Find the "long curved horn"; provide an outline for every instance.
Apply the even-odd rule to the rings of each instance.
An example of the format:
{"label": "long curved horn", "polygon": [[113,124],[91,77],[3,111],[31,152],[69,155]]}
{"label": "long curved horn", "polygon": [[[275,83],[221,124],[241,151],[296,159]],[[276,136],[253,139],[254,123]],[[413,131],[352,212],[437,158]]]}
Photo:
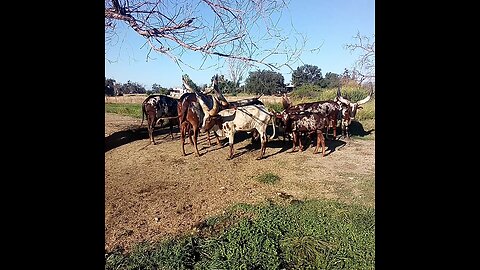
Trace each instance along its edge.
{"label": "long curved horn", "polygon": [[182,77],[183,84],[184,86],[189,92],[193,93],[197,92],[193,90],[188,84],[185,80],[186,79]]}
{"label": "long curved horn", "polygon": [[216,116],[214,115],[218,114],[219,108],[217,98],[214,96],[212,96],[213,100],[213,108],[210,110],[208,112],[210,116]]}
{"label": "long curved horn", "polygon": [[341,96],[338,96],[338,100],[343,103],[347,105],[350,105],[350,101],[346,99]]}
{"label": "long curved horn", "polygon": [[371,97],[371,95],[370,93],[367,97],[357,102],[355,102],[359,105],[361,105],[369,101]]}
{"label": "long curved horn", "polygon": [[341,97],[340,84],[337,89],[337,97]]}
{"label": "long curved horn", "polygon": [[214,87],[206,87],[204,91],[203,90],[203,94],[208,94],[212,92],[213,88]]}
{"label": "long curved horn", "polygon": [[203,100],[202,97],[197,94],[196,93],[197,100],[201,107],[205,115],[206,113],[211,114],[209,113],[210,111],[208,107]]}

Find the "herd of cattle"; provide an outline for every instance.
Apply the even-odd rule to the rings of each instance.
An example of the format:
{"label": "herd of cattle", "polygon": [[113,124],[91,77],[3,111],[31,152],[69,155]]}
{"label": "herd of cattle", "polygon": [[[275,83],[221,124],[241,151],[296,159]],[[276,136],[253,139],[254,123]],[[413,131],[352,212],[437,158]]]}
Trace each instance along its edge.
{"label": "herd of cattle", "polygon": [[182,152],[185,156],[185,138],[188,134],[190,142],[194,146],[196,156],[200,156],[197,146],[197,139],[200,132],[206,132],[208,141],[211,147],[210,132],[212,130],[219,146],[220,144],[219,136],[228,137],[230,149],[228,159],[234,158],[234,134],[238,131],[252,132],[252,140],[260,138],[261,142],[260,156],[256,159],[262,159],[265,153],[267,140],[266,129],[270,122],[273,127],[273,134],[270,138],[275,138],[276,124],[284,129],[284,140],[286,134],[291,134],[293,138],[293,152],[298,147],[303,150],[301,135],[317,135],[317,144],[313,153],[318,153],[318,148],[322,145],[322,156],[325,156],[325,140],[323,134],[328,135],[329,129],[333,128],[333,139],[337,139],[336,130],[338,121],[340,121],[343,136],[350,137],[348,128],[358,109],[371,98],[371,93],[365,98],[357,102],[352,102],[341,96],[340,88],[337,92],[337,96],[332,100],[305,103],[294,105],[285,94],[282,98],[283,111],[279,113],[269,111],[259,99],[259,97],[232,102],[227,101],[219,88],[217,75],[212,78],[212,85],[201,92],[191,88],[183,77],[183,85],[189,92],[182,95],[178,100],[165,95],[151,95],[142,102],[142,124],[146,116],[149,136],[151,143],[155,144],[153,133],[156,124],[168,119],[171,134],[173,140],[173,125],[179,125]]}

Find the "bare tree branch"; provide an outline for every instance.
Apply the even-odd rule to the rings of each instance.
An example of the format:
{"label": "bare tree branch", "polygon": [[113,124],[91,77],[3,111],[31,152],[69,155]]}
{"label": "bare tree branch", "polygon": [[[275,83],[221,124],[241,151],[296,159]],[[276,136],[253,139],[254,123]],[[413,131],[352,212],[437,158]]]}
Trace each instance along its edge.
{"label": "bare tree branch", "polygon": [[[202,68],[208,56],[216,56],[226,59],[232,59],[266,66],[271,69],[278,69],[282,66],[289,66],[295,62],[303,50],[305,42],[300,46],[290,44],[292,37],[296,41],[297,31],[288,33],[279,27],[283,9],[287,8],[287,2],[275,0],[105,0],[105,41],[110,42],[117,29],[117,22],[123,22],[140,35],[146,39],[146,43],[155,51],[164,54],[178,64],[186,64],[180,59],[185,51],[194,51],[203,55]],[[284,56],[283,60],[277,56]]]}
{"label": "bare tree branch", "polygon": [[351,52],[358,50],[361,52],[359,58],[356,60],[354,72],[356,72],[361,78],[360,82],[363,82],[366,78],[370,81],[375,79],[375,45],[374,34],[373,37],[373,41],[370,41],[370,38],[366,36],[362,36],[358,31],[357,35],[353,38],[357,40],[356,43],[350,44],[345,45],[345,48]]}

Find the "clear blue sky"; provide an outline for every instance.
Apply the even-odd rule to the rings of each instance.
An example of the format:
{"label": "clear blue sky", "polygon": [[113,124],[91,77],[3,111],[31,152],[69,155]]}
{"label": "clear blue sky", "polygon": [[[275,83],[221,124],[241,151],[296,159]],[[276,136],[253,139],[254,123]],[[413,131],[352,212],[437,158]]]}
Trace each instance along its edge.
{"label": "clear blue sky", "polygon": [[[318,66],[324,76],[328,72],[340,74],[347,68],[352,68],[359,53],[352,53],[344,48],[344,44],[356,42],[353,38],[359,31],[362,36],[372,37],[375,33],[375,0],[291,0],[289,7],[289,11],[282,16],[286,24],[291,20],[297,31],[303,33],[307,38],[306,50],[301,56],[302,63]],[[133,31],[125,27],[126,31],[121,31],[117,45],[113,47],[107,46],[105,50],[105,77],[114,79],[120,83],[126,83],[128,80],[142,84],[148,91],[155,82],[165,88],[176,87],[181,87],[181,74],[188,74],[197,85],[209,84],[211,77],[215,74],[228,74],[226,67],[213,67],[207,70],[200,71],[181,66],[183,70],[167,56],[154,52],[150,52],[150,58],[147,63],[147,50],[144,45],[145,40]],[[200,53],[188,52],[182,57],[183,61],[193,63],[201,59]],[[291,70],[286,68],[279,71],[284,77],[286,85],[291,81]],[[308,49],[321,46],[319,51],[309,52]],[[303,64],[299,62],[291,68],[295,69]],[[216,60],[209,64],[215,64]]]}

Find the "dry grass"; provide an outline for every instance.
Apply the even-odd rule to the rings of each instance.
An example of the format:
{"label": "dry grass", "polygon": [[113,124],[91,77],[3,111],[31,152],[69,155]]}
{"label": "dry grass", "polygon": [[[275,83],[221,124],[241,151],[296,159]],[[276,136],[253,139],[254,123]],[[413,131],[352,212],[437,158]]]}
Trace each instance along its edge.
{"label": "dry grass", "polygon": [[[105,103],[132,103],[141,104],[148,95],[144,94],[139,94],[137,95],[114,96],[113,97],[105,96]],[[265,103],[279,103],[283,102],[281,97],[271,96],[263,96],[259,98],[261,99],[260,100]],[[229,101],[235,101],[243,99],[252,98],[257,96],[255,95],[249,95],[233,96],[225,95],[226,99]]]}
{"label": "dry grass", "polygon": [[130,103],[141,104],[145,99],[148,95],[144,94],[131,94],[133,95],[115,96],[105,96],[105,103]]}

